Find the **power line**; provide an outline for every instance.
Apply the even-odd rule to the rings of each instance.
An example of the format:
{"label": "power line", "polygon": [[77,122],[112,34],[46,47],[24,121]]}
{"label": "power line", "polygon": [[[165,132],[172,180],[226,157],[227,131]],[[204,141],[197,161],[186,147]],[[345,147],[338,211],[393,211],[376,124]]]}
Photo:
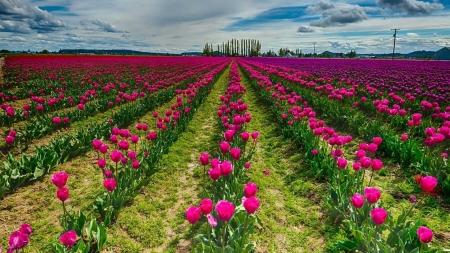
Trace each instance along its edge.
{"label": "power line", "polygon": [[395,49],[396,38],[397,30],[400,30],[400,28],[394,28],[396,29],[392,29],[390,30],[394,30],[394,36],[393,34],[394,39],[394,43],[392,56],[392,60],[394,59]]}

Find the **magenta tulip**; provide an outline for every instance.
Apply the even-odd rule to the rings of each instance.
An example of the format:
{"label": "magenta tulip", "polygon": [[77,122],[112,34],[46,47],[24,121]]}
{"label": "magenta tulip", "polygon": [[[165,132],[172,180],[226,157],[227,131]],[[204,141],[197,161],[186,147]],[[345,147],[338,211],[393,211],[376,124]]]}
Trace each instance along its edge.
{"label": "magenta tulip", "polygon": [[317,155],[318,154],[318,150],[315,149],[310,152],[314,155]]}
{"label": "magenta tulip", "polygon": [[187,219],[189,223],[194,224],[199,220],[201,216],[201,212],[200,208],[199,208],[195,206],[191,206],[185,211],[186,219]]}
{"label": "magenta tulip", "polygon": [[438,182],[436,178],[431,176],[425,176],[427,177],[422,177],[420,181],[419,185],[422,189],[424,192],[429,193],[433,191],[436,186],[437,186]]}
{"label": "magenta tulip", "polygon": [[110,178],[113,174],[111,170],[107,170],[104,172],[104,176],[107,178]]}
{"label": "magenta tulip", "polygon": [[382,142],[382,138],[380,137],[374,137],[373,139],[373,143],[374,143],[379,146]]}
{"label": "magenta tulip", "polygon": [[21,232],[25,234],[30,235],[32,232],[33,231],[31,226],[27,223],[23,223],[25,224],[22,224],[19,230]]}
{"label": "magenta tulip", "polygon": [[212,169],[208,170],[208,173],[211,179],[215,181],[219,179],[221,175],[221,169],[218,167],[213,167]]}
{"label": "magenta tulip", "polygon": [[119,149],[126,150],[128,150],[130,146],[129,142],[125,140],[123,140],[119,142],[118,145]]}
{"label": "magenta tulip", "polygon": [[216,205],[216,207],[215,209],[217,213],[219,220],[223,221],[224,222],[229,221],[233,215],[235,210],[234,204],[230,202],[224,200],[220,200]]}
{"label": "magenta tulip", "polygon": [[363,157],[360,159],[361,165],[362,167],[367,169],[368,168],[371,166],[371,159],[368,157]]}
{"label": "magenta tulip", "polygon": [[220,143],[219,148],[220,146],[220,151],[224,154],[228,152],[230,148],[230,144],[228,142],[224,141]]}
{"label": "magenta tulip", "polygon": [[214,206],[212,200],[206,198],[201,201],[200,208],[203,215],[207,215],[211,213],[213,209]]}
{"label": "magenta tulip", "polygon": [[10,248],[7,253],[12,252],[14,252],[14,250],[18,250],[23,248],[28,245],[29,241],[29,239],[28,234],[18,231],[11,233],[9,240],[9,244]]}
{"label": "magenta tulip", "polygon": [[338,158],[337,162],[338,168],[342,169],[346,168],[348,163],[346,159],[341,157],[339,158]]}
{"label": "magenta tulip", "polygon": [[378,148],[377,144],[373,143],[370,143],[367,148],[367,152],[368,150],[371,154],[372,153],[376,152]]}
{"label": "magenta tulip", "polygon": [[364,204],[364,198],[361,194],[357,193],[355,193],[350,199],[352,203],[352,205],[356,208],[361,208]]}
{"label": "magenta tulip", "polygon": [[239,148],[231,148],[230,153],[231,158],[235,160],[239,160],[240,159],[241,151]]}
{"label": "magenta tulip", "polygon": [[383,165],[382,161],[378,159],[373,159],[371,163],[372,169],[375,171],[382,169]]}
{"label": "magenta tulip", "polygon": [[139,141],[139,136],[135,135],[132,135],[130,138],[131,142],[135,144]]}
{"label": "magenta tulip", "polygon": [[375,224],[376,225],[380,225],[384,223],[388,215],[387,211],[382,208],[374,208],[371,212],[371,217]]}
{"label": "magenta tulip", "polygon": [[5,137],[5,142],[9,145],[13,144],[15,139],[13,136],[8,135],[8,136]]}
{"label": "magenta tulip", "polygon": [[211,167],[214,167],[212,168],[217,167],[218,167],[221,162],[218,158],[213,158],[211,161]]}
{"label": "magenta tulip", "polygon": [[380,198],[381,197],[381,193],[378,189],[371,187],[366,187],[364,190],[364,194],[368,202],[372,204],[376,203]]}
{"label": "magenta tulip", "polygon": [[60,236],[60,241],[61,243],[69,248],[70,248],[75,244],[77,235],[76,236],[76,232],[73,230],[71,230],[64,233]]}
{"label": "magenta tulip", "polygon": [[61,123],[61,118],[59,117],[54,117],[53,119],[52,117],[52,122],[57,125]]}
{"label": "magenta tulip", "polygon": [[355,162],[354,161],[353,166],[354,171],[359,171],[360,170],[362,166],[360,162]]}
{"label": "magenta tulip", "polygon": [[209,164],[209,155],[208,153],[204,153],[200,155],[199,160],[202,165],[205,166]]}
{"label": "magenta tulip", "polygon": [[107,164],[105,159],[99,159],[97,163],[99,168],[102,169],[104,169],[106,167],[106,163]]}
{"label": "magenta tulip", "polygon": [[433,237],[433,233],[432,230],[426,227],[422,226],[420,226],[417,230],[417,235],[419,239],[422,243],[427,243],[431,242]]}
{"label": "magenta tulip", "polygon": [[256,195],[258,191],[258,189],[257,185],[252,182],[248,182],[244,187],[244,196],[247,198],[251,197]]}
{"label": "magenta tulip", "polygon": [[243,203],[243,205],[248,214],[252,214],[257,211],[260,205],[260,203],[258,199],[256,197],[252,196],[250,197],[245,199]]}
{"label": "magenta tulip", "polygon": [[122,156],[122,152],[118,151],[119,150],[115,150],[110,153],[110,157],[113,162],[117,163],[121,160]]}
{"label": "magenta tulip", "polygon": [[259,132],[253,132],[252,131],[251,136],[255,141],[258,137],[259,135]]}
{"label": "magenta tulip", "polygon": [[102,144],[99,149],[99,152],[103,154],[107,153],[107,151],[109,147],[107,144]]}
{"label": "magenta tulip", "polygon": [[116,186],[116,180],[113,178],[108,178],[104,180],[104,187],[109,191],[114,191],[114,190]]}
{"label": "magenta tulip", "polygon": [[69,192],[68,188],[59,188],[57,192],[57,197],[60,201],[65,202],[69,197]]}
{"label": "magenta tulip", "polygon": [[61,188],[65,186],[67,182],[67,180],[69,175],[67,173],[63,172],[60,172],[53,174],[51,179],[53,184],[59,188]]}
{"label": "magenta tulip", "polygon": [[241,135],[241,139],[246,142],[250,138],[250,134],[247,132],[242,132]]}
{"label": "magenta tulip", "polygon": [[221,171],[221,175],[225,176],[229,176],[233,170],[233,167],[231,162],[225,160],[225,161],[222,162],[219,166]]}
{"label": "magenta tulip", "polygon": [[92,144],[94,148],[94,149],[99,150],[102,144],[102,141],[97,139],[94,139],[92,143]]}
{"label": "magenta tulip", "polygon": [[245,168],[248,169],[249,169],[251,165],[250,162],[246,162],[244,165]]}
{"label": "magenta tulip", "polygon": [[138,160],[134,160],[132,163],[132,167],[135,169],[138,169],[140,166],[140,162]]}

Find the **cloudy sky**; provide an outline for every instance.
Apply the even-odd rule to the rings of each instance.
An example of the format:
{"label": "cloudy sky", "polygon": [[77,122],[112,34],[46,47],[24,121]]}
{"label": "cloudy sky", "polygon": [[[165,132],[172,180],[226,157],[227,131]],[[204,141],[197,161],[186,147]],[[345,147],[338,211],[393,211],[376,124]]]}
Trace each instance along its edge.
{"label": "cloudy sky", "polygon": [[206,42],[216,44],[232,38],[259,39],[262,44],[262,50],[285,48],[300,49],[304,52],[312,52],[315,41],[317,51],[347,52],[354,49],[359,53],[392,53],[393,35],[392,28],[402,28],[398,31],[396,51],[405,53],[417,50],[437,50],[445,46],[450,46],[450,0],[429,1],[409,0],[296,0],[126,0],[0,0],[0,49],[40,51],[46,49],[52,51],[67,48],[110,49],[127,49],[156,52],[168,52],[201,51]]}

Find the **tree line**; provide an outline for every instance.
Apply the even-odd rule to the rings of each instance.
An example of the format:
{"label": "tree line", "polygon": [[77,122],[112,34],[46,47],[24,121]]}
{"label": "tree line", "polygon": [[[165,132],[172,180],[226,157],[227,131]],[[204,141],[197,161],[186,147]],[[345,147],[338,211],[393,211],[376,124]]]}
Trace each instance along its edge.
{"label": "tree line", "polygon": [[232,39],[225,42],[219,43],[215,46],[212,44],[206,43],[203,51],[203,55],[208,56],[257,56],[261,55],[261,44],[259,40],[249,39]]}

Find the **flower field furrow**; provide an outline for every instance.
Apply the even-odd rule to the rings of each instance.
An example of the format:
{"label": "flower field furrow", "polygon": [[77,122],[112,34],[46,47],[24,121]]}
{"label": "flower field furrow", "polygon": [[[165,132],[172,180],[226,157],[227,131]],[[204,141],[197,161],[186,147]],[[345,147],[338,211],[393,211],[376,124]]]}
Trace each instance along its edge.
{"label": "flower field furrow", "polygon": [[[82,212],[68,211],[64,204],[68,197],[68,189],[64,187],[67,181],[67,174],[60,172],[52,176],[53,183],[59,188],[57,196],[62,202],[64,214],[61,219],[61,224],[67,232],[61,235],[60,239],[62,244],[53,244],[52,249],[56,252],[64,252],[66,243],[65,236],[73,233],[75,237],[80,236],[82,239],[69,245],[76,251],[89,252],[93,244],[99,251],[103,248],[107,237],[105,228],[109,225],[112,220],[116,220],[120,209],[134,198],[140,191],[142,187],[150,182],[150,176],[156,172],[155,166],[163,154],[167,152],[171,144],[177,140],[179,134],[183,132],[198,107],[208,94],[208,90],[215,82],[219,73],[223,70],[227,63],[225,62],[210,72],[199,77],[197,81],[191,84],[184,90],[177,90],[175,94],[179,94],[175,108],[181,111],[176,110],[169,121],[165,123],[159,132],[151,131],[146,137],[152,144],[147,144],[136,135],[130,136],[130,130],[114,127],[111,131],[109,124],[107,132],[112,132],[116,139],[120,134],[121,141],[115,142],[111,136],[109,145],[117,145],[115,150],[110,153],[111,164],[105,160],[106,156],[98,160],[98,165],[104,173],[104,186],[106,190],[105,194],[97,197],[94,206],[94,210],[100,217],[102,221],[97,224],[95,216],[88,217],[90,222]],[[109,148],[107,143],[95,138],[92,144],[98,151],[105,154]],[[89,228],[93,226],[97,228],[97,236],[89,231],[84,231],[85,225]],[[144,147],[138,154],[135,144],[130,145],[129,140]],[[117,115],[114,120],[118,126],[124,127]],[[57,183],[61,174],[63,178],[62,184]],[[97,143],[101,144],[97,148]]]}
{"label": "flower field furrow", "polygon": [[[411,125],[412,130],[403,134],[383,126],[380,121],[368,119],[364,114],[358,113],[353,109],[340,104],[336,101],[330,100],[325,97],[317,96],[316,91],[302,88],[294,83],[288,82],[278,79],[272,81],[280,81],[290,89],[299,93],[313,106],[317,108],[316,112],[332,123],[334,127],[347,130],[349,129],[365,141],[369,141],[374,137],[378,136],[382,137],[384,141],[379,148],[383,155],[392,159],[396,162],[400,164],[403,171],[410,175],[420,173],[432,175],[438,178],[443,192],[446,196],[450,194],[450,178],[446,175],[450,174],[450,168],[448,168],[445,158],[442,157],[442,152],[449,148],[450,142],[444,141],[450,137],[445,131],[448,127],[446,123],[438,129],[439,133],[432,127],[428,127],[422,130],[426,138],[422,137],[414,137],[411,131],[421,131],[417,128]],[[411,122],[417,122],[417,125],[421,125],[420,114],[413,114]]]}
{"label": "flower field furrow", "polygon": [[[23,155],[19,160],[9,154],[6,162],[4,163],[4,167],[1,171],[0,192],[2,197],[4,192],[13,190],[25,182],[31,180],[36,180],[49,172],[53,167],[85,152],[91,147],[90,144],[92,138],[99,138],[106,137],[110,123],[105,118],[102,124],[94,124],[87,129],[76,131],[75,135],[61,136],[52,140],[50,144],[36,149],[36,153],[29,157]],[[141,103],[135,104],[131,104],[121,109],[112,116],[111,121],[114,121],[118,126],[123,127],[127,126],[146,112],[150,110],[161,103],[168,102],[174,94],[173,89],[168,89],[156,94],[155,97],[146,97]],[[185,83],[186,87],[189,84]]]}
{"label": "flower field furrow", "polygon": [[283,59],[252,57],[141,57],[109,56],[27,56],[7,58],[3,68],[4,80],[0,85],[0,128],[2,132],[0,178],[0,218],[5,229],[0,231],[0,252],[149,252],[259,253],[274,252],[355,252],[410,253],[445,252],[450,246],[449,200],[450,194],[450,169],[448,159],[450,144],[450,113],[447,65],[441,62]]}
{"label": "flower field furrow", "polygon": [[[380,199],[381,194],[379,190],[371,186],[373,174],[383,168],[383,162],[373,156],[384,139],[377,137],[373,138],[373,142],[369,144],[363,143],[359,144],[360,149],[356,153],[356,159],[353,163],[353,172],[345,168],[349,165],[344,153],[346,144],[352,141],[352,136],[341,136],[332,128],[324,126],[324,122],[316,119],[316,114],[302,97],[293,92],[288,95],[284,92],[289,89],[279,84],[273,85],[271,81],[246,64],[241,64],[250,77],[258,78],[252,84],[259,88],[261,96],[267,101],[273,104],[272,109],[277,116],[279,123],[284,126],[282,130],[284,135],[294,139],[304,150],[304,161],[312,171],[308,174],[325,177],[328,182],[328,194],[326,202],[332,220],[338,224],[343,221],[345,223],[344,230],[353,235],[352,239],[336,243],[334,246],[341,249],[367,251],[371,247],[378,247],[386,249],[410,250],[420,246],[420,242],[413,234],[422,223],[419,219],[416,223],[408,222],[407,218],[411,213],[416,204],[411,205],[408,211],[403,210],[397,217],[393,216],[386,220],[388,214],[385,209],[379,208],[380,204],[372,206]],[[426,176],[420,184],[424,193],[421,200],[426,199],[427,194],[437,186],[437,179],[431,176]],[[387,237],[376,236],[378,227],[385,222],[389,222],[381,228],[389,233]],[[365,175],[365,170],[371,168],[372,171],[368,181]],[[383,217],[379,220],[375,210],[383,213]],[[366,221],[371,218],[376,225],[372,226]],[[325,146],[317,136],[322,136],[326,142]],[[370,191],[376,192],[376,198],[372,198]],[[430,182],[430,188],[422,188]],[[365,196],[355,193],[364,191]],[[364,196],[369,204],[366,206]],[[371,241],[372,246],[366,242]],[[281,97],[286,94],[286,99]],[[364,206],[363,210],[358,210]]]}

